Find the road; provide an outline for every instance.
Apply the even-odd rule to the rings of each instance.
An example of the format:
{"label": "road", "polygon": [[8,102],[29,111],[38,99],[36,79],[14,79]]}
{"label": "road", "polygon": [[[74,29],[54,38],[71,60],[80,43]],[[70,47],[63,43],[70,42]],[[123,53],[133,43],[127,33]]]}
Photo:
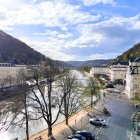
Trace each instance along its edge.
{"label": "road", "polygon": [[[120,94],[116,92],[113,92],[105,96],[100,105],[99,105],[94,109],[98,110],[93,114],[97,116],[105,119],[107,123],[107,127],[96,127],[91,124],[89,124],[88,120],[94,115],[92,114],[81,121],[85,122],[85,121],[87,122],[85,126],[81,129],[84,130],[86,129],[90,130],[95,133],[97,140],[130,140],[130,137],[132,129],[132,116],[133,114],[136,110],[133,104],[129,101],[123,93],[121,96],[121,98],[119,98],[119,96]],[[106,116],[101,112],[97,111],[99,110],[103,110],[101,109],[101,105],[103,109],[103,105],[104,106],[111,112],[111,116]]]}
{"label": "road", "polygon": [[131,104],[131,103],[123,101],[115,101],[117,102],[113,102],[106,104],[106,106],[111,113],[111,116],[108,122],[108,124],[106,128],[103,128],[102,133],[101,132],[98,136],[100,140],[129,140],[131,134],[132,128],[132,115],[134,111],[135,110],[134,105]]}

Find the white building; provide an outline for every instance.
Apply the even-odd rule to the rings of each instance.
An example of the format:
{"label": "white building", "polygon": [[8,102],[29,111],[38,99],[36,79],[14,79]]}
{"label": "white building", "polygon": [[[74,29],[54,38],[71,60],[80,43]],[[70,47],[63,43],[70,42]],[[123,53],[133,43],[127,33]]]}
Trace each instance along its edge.
{"label": "white building", "polygon": [[127,63],[123,62],[121,62],[115,65],[111,65],[110,68],[110,73],[111,81],[114,81],[120,79],[124,80],[125,79],[128,66]]}
{"label": "white building", "polygon": [[108,76],[110,68],[106,66],[95,66],[91,68],[90,73],[91,75],[98,74],[107,74]]}
{"label": "white building", "polygon": [[13,65],[9,63],[0,63],[0,83],[1,85],[3,81],[4,82],[3,80],[8,77],[10,76],[12,78],[16,80],[17,76],[17,75],[21,70],[26,71],[27,70],[26,65]]}
{"label": "white building", "polygon": [[126,87],[125,92],[128,96],[129,98],[133,98],[137,97],[135,98],[140,98],[140,57],[136,59],[132,62],[129,62],[129,66],[127,70],[126,77]]}

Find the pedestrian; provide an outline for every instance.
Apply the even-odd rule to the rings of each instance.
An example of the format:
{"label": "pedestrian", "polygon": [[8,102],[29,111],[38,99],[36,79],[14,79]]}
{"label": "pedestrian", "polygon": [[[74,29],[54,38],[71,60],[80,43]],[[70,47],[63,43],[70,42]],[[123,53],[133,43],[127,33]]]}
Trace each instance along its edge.
{"label": "pedestrian", "polygon": [[75,120],[75,126],[76,124],[76,118]]}
{"label": "pedestrian", "polygon": [[103,93],[104,98],[105,97],[105,93]]}

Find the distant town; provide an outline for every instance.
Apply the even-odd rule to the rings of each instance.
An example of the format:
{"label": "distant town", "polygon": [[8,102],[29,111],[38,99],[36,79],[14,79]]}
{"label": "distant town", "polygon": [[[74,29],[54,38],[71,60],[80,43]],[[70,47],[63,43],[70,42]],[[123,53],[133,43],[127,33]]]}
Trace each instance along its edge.
{"label": "distant town", "polygon": [[[70,68],[62,67],[57,66],[55,69],[57,69],[57,73],[58,74],[54,75],[54,64],[52,68],[52,66],[43,61],[38,65],[25,65],[13,63],[0,63],[0,93],[1,107],[7,106],[4,110],[0,110],[3,115],[1,115],[1,129],[5,129],[14,127],[18,129],[18,125],[25,128],[26,132],[28,129],[27,139],[32,140],[40,140],[51,139],[62,140],[67,138],[69,139],[82,137],[82,132],[83,133],[87,133],[93,139],[97,138],[104,139],[102,131],[108,129],[104,127],[110,125],[109,119],[118,119],[114,116],[113,118],[114,111],[110,106],[118,107],[118,114],[121,110],[119,110],[119,106],[121,105],[121,109],[125,112],[128,108],[130,110],[124,114],[130,113],[127,117],[131,117],[133,112],[134,119],[127,123],[129,124],[131,138],[135,137],[135,138],[139,139],[139,127],[138,120],[136,116],[140,116],[139,115],[136,110],[140,107],[139,101],[140,95],[139,82],[140,76],[140,56],[133,61],[125,62],[119,62],[115,64],[109,65],[103,65],[90,67],[90,69],[86,70],[87,65],[84,72],[84,66],[80,71],[75,67]],[[54,114],[53,108],[56,108],[59,116],[56,120],[56,125],[51,124],[52,129],[56,131],[51,132],[49,137],[45,134],[50,132],[45,129],[44,122],[42,127],[34,130],[35,131],[30,130],[34,124],[36,120],[43,118],[48,119],[48,125],[50,116]],[[68,93],[61,99],[62,94],[51,93],[50,87],[53,86],[54,80],[58,88],[65,90]],[[63,107],[59,108],[61,105],[60,100],[65,103],[65,98],[71,100],[68,102],[69,106],[67,109],[73,109],[73,114],[71,111],[67,118],[65,112],[63,112]],[[72,78],[74,83],[78,75],[80,82],[85,82],[87,86],[82,84],[78,86],[79,82],[75,85],[67,84],[72,92],[66,90],[64,81],[67,82]],[[23,118],[17,114],[19,109],[24,110],[22,107],[22,102],[27,104],[26,105],[24,113],[26,118],[25,125],[23,120]],[[18,111],[12,113],[15,118],[9,122],[5,121],[5,117],[11,117],[7,115],[6,110],[11,112],[14,108]],[[34,116],[38,112],[30,111],[31,109],[38,110],[45,112],[39,115],[39,118]],[[10,137],[16,140],[25,138],[25,135],[20,134],[20,136],[16,133],[17,137]],[[50,110],[42,110],[41,106],[47,104],[49,104],[45,107],[51,108],[51,112],[48,112]],[[77,73],[74,77],[70,74],[67,73],[68,69],[72,72]],[[80,93],[74,93],[76,92],[81,92],[77,89],[82,86],[83,86],[84,91]],[[50,114],[49,118],[42,116],[46,113]],[[75,131],[70,131],[68,127],[69,124]],[[30,113],[30,119],[26,117],[26,113]],[[92,130],[99,126],[100,126],[100,130],[99,127],[96,131]],[[45,70],[44,77],[42,72],[43,68]],[[34,106],[29,104],[34,101]],[[19,106],[15,108],[15,102]],[[41,103],[42,99],[45,100],[43,104]],[[137,136],[133,131],[134,129],[137,133]],[[60,112],[58,110],[62,108],[62,112]],[[125,139],[125,135],[120,136]],[[59,85],[62,81],[63,86]],[[24,98],[29,101],[25,102]],[[57,130],[60,126],[62,129]],[[40,92],[40,96],[38,96],[38,92]],[[124,120],[120,118],[120,121],[124,121]],[[65,126],[64,120],[67,122]],[[48,75],[45,79],[45,77],[48,72]],[[72,133],[74,133],[70,136],[67,136]],[[126,133],[127,129],[123,131]],[[48,99],[51,99],[48,103]],[[128,105],[132,105],[129,108]],[[85,121],[89,119],[89,122]],[[76,132],[76,130],[82,130]],[[102,118],[103,121],[99,120]],[[79,76],[82,74],[84,76]],[[54,78],[54,76],[59,78]],[[51,87],[54,91],[55,89]],[[69,94],[69,98],[66,98],[68,96]],[[41,105],[39,107],[37,104]],[[17,122],[20,118],[21,120]],[[80,134],[81,136],[76,136]],[[52,123],[52,120],[49,122]],[[133,127],[130,125],[133,124]],[[42,73],[40,76],[40,72]],[[115,105],[111,105],[112,103]],[[7,107],[11,107],[8,109]],[[100,133],[97,131],[101,131]]]}
{"label": "distant town", "polygon": [[0,140],[140,140],[140,0],[0,0]]}

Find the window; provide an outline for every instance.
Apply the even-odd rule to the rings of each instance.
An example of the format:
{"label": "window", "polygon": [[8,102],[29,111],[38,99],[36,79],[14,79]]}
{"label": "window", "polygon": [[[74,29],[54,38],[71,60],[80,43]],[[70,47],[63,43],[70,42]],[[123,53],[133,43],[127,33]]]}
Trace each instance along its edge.
{"label": "window", "polygon": [[138,76],[135,76],[134,79],[137,80],[138,80]]}
{"label": "window", "polygon": [[137,89],[138,88],[138,84],[135,84],[135,88]]}
{"label": "window", "polygon": [[138,74],[138,69],[136,68],[134,68],[134,74]]}

